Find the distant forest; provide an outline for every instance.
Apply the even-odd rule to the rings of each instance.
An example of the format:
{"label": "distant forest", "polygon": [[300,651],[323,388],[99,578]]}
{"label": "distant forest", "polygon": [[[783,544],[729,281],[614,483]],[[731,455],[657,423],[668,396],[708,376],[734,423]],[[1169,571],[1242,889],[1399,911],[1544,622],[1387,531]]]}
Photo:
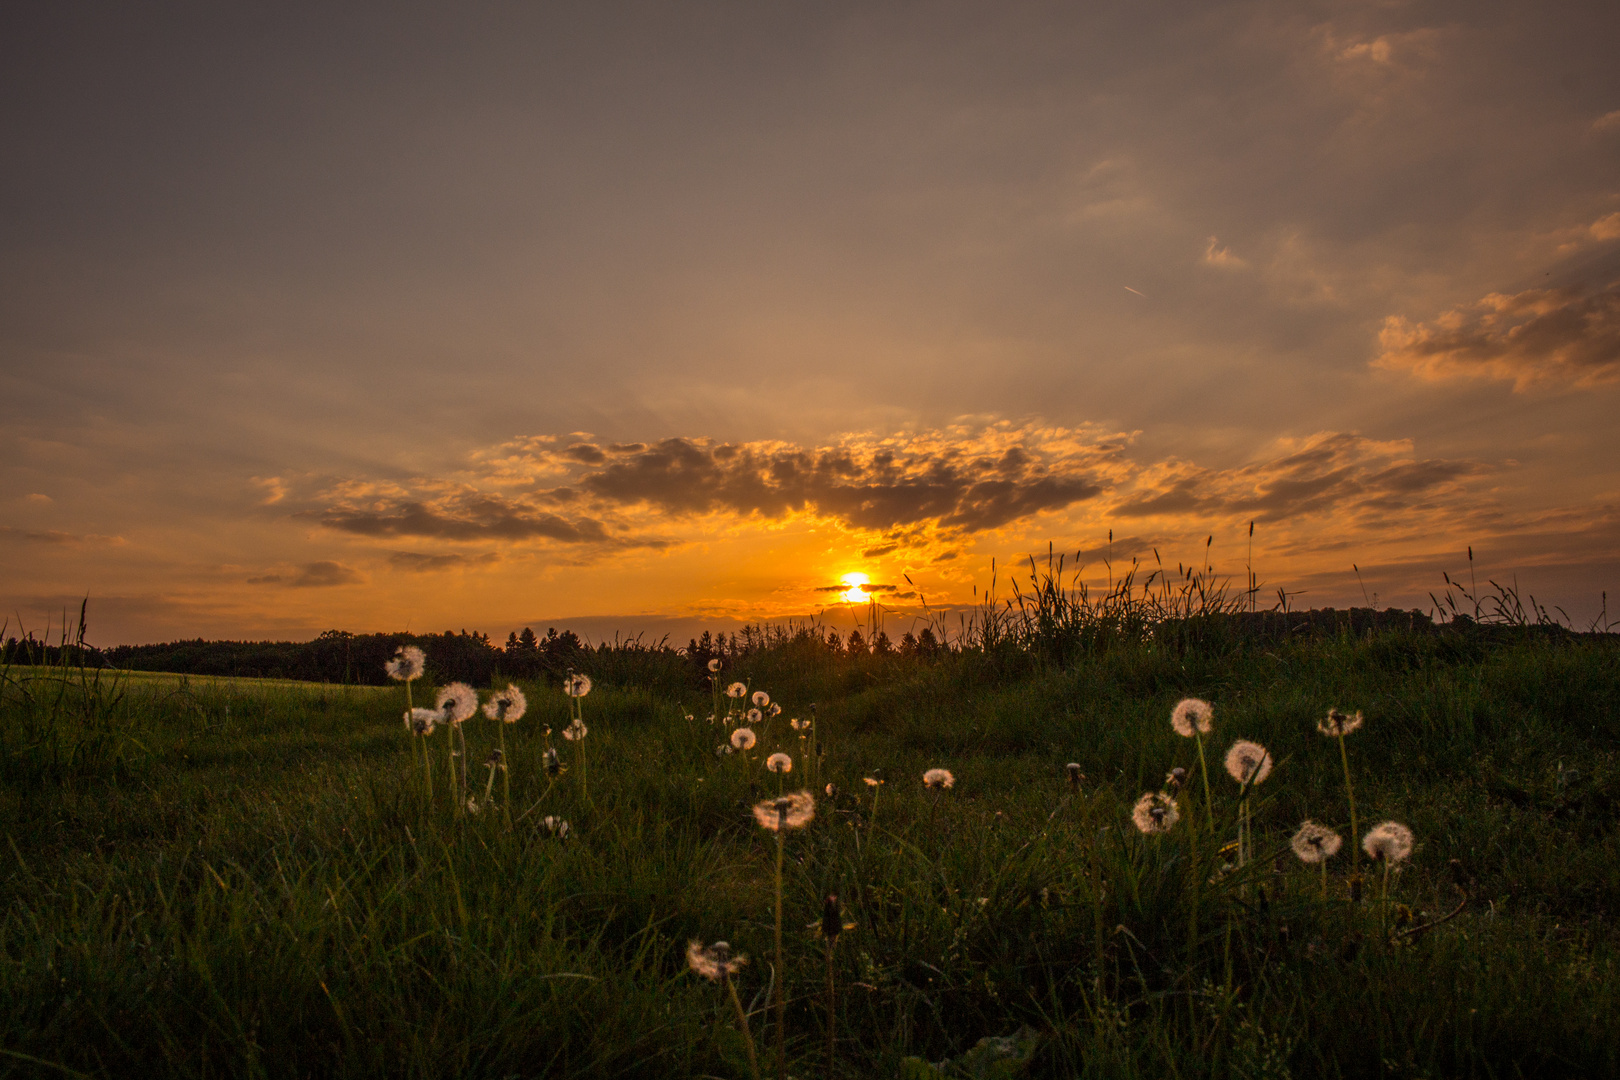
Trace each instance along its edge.
{"label": "distant forest", "polygon": [[62,664],[241,678],[279,678],[343,684],[382,685],[389,681],[383,666],[402,645],[415,644],[427,654],[427,678],[436,685],[458,680],[481,686],[501,678],[558,678],[573,670],[596,674],[619,660],[656,658],[690,670],[693,685],[707,686],[708,662],[716,657],[728,663],[748,653],[793,643],[849,655],[931,656],[944,648],[928,628],[894,643],[880,629],[869,642],[855,629],[846,640],[835,631],[801,625],[790,632],[777,627],[748,626],[733,635],[704,633],[679,649],[662,640],[648,645],[639,638],[590,645],[572,631],[549,628],[543,636],[528,628],[510,633],[504,646],[495,645],[487,634],[462,630],[433,635],[357,634],[331,629],[310,642],[252,642],[195,640],[102,649],[72,643],[54,644],[12,637],[0,646],[0,662],[8,664]]}

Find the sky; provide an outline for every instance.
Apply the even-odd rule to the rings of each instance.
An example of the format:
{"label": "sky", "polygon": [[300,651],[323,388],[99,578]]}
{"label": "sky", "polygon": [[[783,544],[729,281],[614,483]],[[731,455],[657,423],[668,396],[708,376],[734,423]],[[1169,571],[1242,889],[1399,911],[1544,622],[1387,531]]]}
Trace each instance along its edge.
{"label": "sky", "polygon": [[1620,9],[1609,3],[742,3],[123,5],[16,3],[0,10],[0,599],[13,628],[40,629],[88,596],[91,641],[104,645],[202,637],[298,639],[321,632],[572,627],[589,636],[687,634],[762,620],[865,621],[839,590],[846,574],[866,575],[896,637],[921,613],[967,604],[1052,545],[1092,586],[1131,564],[1205,564],[1240,590],[1252,566],[1263,605],[1431,607],[1446,575],[1511,583],[1585,627],[1620,580]]}

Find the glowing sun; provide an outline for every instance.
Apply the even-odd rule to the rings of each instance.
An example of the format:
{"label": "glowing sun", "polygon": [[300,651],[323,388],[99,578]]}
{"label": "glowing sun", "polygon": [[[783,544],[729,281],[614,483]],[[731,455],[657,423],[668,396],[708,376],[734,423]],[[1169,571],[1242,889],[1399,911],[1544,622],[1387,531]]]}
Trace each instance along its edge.
{"label": "glowing sun", "polygon": [[869,595],[864,588],[871,581],[867,574],[856,572],[843,574],[841,579],[847,589],[841,594],[841,599],[847,603],[864,603],[868,601]]}

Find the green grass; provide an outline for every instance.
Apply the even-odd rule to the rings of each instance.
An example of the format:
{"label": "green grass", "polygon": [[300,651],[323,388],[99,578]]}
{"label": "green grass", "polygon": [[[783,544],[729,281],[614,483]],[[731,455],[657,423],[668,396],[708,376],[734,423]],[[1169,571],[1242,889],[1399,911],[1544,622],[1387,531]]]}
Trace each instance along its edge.
{"label": "green grass", "polygon": [[[916,1061],[958,1059],[983,1037],[1036,1032],[1028,1075],[1194,1077],[1610,1076],[1619,1073],[1620,651],[1609,639],[1391,636],[1189,650],[1122,644],[1058,664],[1011,652],[953,654],[933,663],[838,661],[788,645],[743,659],[735,672],[784,704],[751,759],[715,754],[725,730],[708,724],[709,695],[647,692],[627,659],[584,700],[591,801],[580,800],[576,746],[552,738],[571,770],[551,785],[541,767],[546,725],[562,730],[568,702],[556,688],[528,685],[530,714],[507,731],[516,829],[494,808],[458,819],[445,799],[444,730],[432,737],[436,805],[426,805],[401,717],[404,691],[9,669],[1,698],[0,1075],[355,1076],[747,1076],[747,1060],[728,1000],[685,967],[686,941],[726,939],[752,959],[737,983],[770,1074],[773,843],[747,811],[778,784],[758,766],[778,746],[798,759],[791,781],[841,789],[786,846],[789,1071],[797,1077],[928,1075]],[[1348,847],[1333,861],[1326,903],[1316,874],[1286,854],[1286,840],[1306,816],[1346,828],[1338,747],[1313,727],[1330,705],[1366,711],[1368,724],[1347,739],[1362,825],[1401,819],[1419,840],[1391,889],[1418,925],[1463,906],[1458,916],[1415,937],[1386,933],[1374,878],[1359,906],[1347,898]],[[1167,723],[1172,704],[1189,693],[1214,702],[1217,832],[1142,837],[1129,825],[1131,803],[1197,754]],[[1219,845],[1235,837],[1235,785],[1217,763],[1234,737],[1263,742],[1280,762],[1255,797],[1256,864],[1211,882]],[[826,1062],[823,945],[810,932],[826,892],[840,892],[854,928],[837,943],[837,1061]],[[786,721],[814,703],[826,757],[819,776],[807,769]],[[466,724],[478,792],[495,731],[482,717]],[[958,782],[934,807],[919,778],[931,766],[951,768]],[[550,813],[573,823],[565,842],[536,823]],[[884,775],[875,829],[866,774]],[[1072,759],[1088,777],[1077,795],[1063,777]],[[1205,814],[1197,781],[1187,813]]]}

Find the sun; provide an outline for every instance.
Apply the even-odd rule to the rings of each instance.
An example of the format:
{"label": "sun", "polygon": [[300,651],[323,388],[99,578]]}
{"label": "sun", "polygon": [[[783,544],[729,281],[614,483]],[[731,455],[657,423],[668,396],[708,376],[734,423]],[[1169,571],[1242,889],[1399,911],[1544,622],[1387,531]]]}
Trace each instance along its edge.
{"label": "sun", "polygon": [[869,575],[858,572],[853,572],[842,575],[841,579],[847,589],[840,596],[844,602],[854,604],[867,602],[871,596],[863,588],[870,582]]}

